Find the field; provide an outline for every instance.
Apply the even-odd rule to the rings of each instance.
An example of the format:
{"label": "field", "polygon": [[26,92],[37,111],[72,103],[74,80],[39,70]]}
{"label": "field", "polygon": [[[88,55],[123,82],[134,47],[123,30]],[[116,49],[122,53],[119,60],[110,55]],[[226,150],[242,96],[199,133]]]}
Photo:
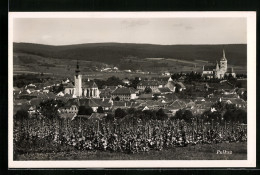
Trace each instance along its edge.
{"label": "field", "polygon": [[[207,144],[203,145],[190,146],[184,147],[178,147],[166,150],[158,151],[152,151],[144,153],[130,154],[121,153],[115,152],[91,151],[81,151],[77,150],[69,152],[47,153],[35,153],[23,154],[17,155],[17,160],[247,160],[247,145],[246,141],[241,143],[223,143],[211,145]],[[223,150],[232,151],[232,154],[216,154],[218,150]]]}
{"label": "field", "polygon": [[[197,72],[202,70],[202,66],[209,62],[214,63],[222,57],[223,45],[170,45],[170,46],[143,44],[104,43],[94,44],[87,44],[63,46],[53,46],[25,43],[14,43],[14,74],[31,73],[37,74],[42,72],[51,74],[55,76],[72,76],[76,65],[76,60],[79,60],[83,75],[91,75],[100,73],[100,69],[106,67],[111,67],[116,66],[123,70],[129,69],[160,73],[164,71],[177,72],[186,72],[195,71]],[[225,45],[226,52],[226,56],[228,60],[228,66],[233,67],[236,73],[246,73],[246,45]],[[129,74],[122,73],[123,78],[130,76]],[[101,78],[104,75],[114,74],[112,73],[102,73]],[[141,72],[133,75],[134,76],[142,76]]]}

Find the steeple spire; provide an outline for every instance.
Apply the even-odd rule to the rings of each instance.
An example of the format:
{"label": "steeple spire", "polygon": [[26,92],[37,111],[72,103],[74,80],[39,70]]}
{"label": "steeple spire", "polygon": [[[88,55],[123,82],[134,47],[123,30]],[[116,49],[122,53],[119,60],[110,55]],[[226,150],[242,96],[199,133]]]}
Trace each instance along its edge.
{"label": "steeple spire", "polygon": [[77,62],[77,69],[79,69],[78,59]]}
{"label": "steeple spire", "polygon": [[76,76],[79,75],[80,70],[79,67],[78,61],[77,59],[76,71],[75,69]]}
{"label": "steeple spire", "polygon": [[216,70],[219,70],[219,65],[217,59],[216,62]]}
{"label": "steeple spire", "polygon": [[223,58],[221,59],[226,60],[225,54],[225,50],[223,48]]}

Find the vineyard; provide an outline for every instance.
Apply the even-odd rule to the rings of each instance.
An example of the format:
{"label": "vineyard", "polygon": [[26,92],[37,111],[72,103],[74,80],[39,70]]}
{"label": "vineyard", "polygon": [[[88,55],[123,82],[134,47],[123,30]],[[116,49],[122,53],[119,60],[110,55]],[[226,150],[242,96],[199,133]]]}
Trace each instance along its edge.
{"label": "vineyard", "polygon": [[193,118],[191,122],[187,122],[178,119],[170,120],[145,120],[137,119],[131,116],[112,121],[108,121],[104,119],[89,119],[77,117],[73,120],[57,118],[47,119],[49,118],[40,118],[36,117],[16,120],[14,120],[14,132],[13,136],[14,142],[14,159],[17,154],[32,153],[42,153],[65,152],[69,152],[75,150],[89,151],[118,152],[126,154],[135,154],[148,152],[152,150],[161,151],[165,149],[170,149],[178,147],[185,147],[189,145],[196,147],[196,145],[228,143],[247,142],[247,125],[236,122],[216,122],[213,120],[205,122],[203,119]]}

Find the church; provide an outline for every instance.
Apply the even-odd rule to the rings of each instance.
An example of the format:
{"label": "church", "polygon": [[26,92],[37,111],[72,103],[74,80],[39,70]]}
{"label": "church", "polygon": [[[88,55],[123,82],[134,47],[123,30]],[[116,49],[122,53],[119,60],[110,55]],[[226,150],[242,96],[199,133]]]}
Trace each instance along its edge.
{"label": "church", "polygon": [[83,82],[82,81],[82,75],[81,75],[78,62],[77,61],[77,66],[75,72],[74,81],[74,85],[71,83],[67,84],[64,88],[64,94],[69,94],[73,96],[75,98],[99,98],[99,91],[98,87],[95,82],[88,79],[87,81]]}
{"label": "church", "polygon": [[203,66],[202,76],[205,78],[206,77],[210,79],[213,78],[223,79],[226,76],[230,76],[230,75],[235,78],[236,76],[235,72],[234,72],[233,68],[228,68],[227,64],[227,60],[225,55],[225,51],[223,49],[223,55],[219,62],[219,64],[217,60],[215,65],[209,65]]}

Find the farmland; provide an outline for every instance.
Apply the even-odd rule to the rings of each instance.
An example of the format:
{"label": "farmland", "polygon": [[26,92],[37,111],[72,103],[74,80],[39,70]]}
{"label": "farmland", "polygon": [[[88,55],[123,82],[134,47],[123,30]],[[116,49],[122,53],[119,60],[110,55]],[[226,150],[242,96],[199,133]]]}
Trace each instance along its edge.
{"label": "farmland", "polygon": [[[128,69],[159,73],[163,71],[178,72],[187,72],[194,71],[198,72],[202,70],[202,66],[209,62],[213,63],[221,58],[223,46],[219,45],[178,45],[166,46],[160,45],[138,44],[109,43],[89,44],[62,46],[52,46],[24,43],[14,43],[14,74],[42,72],[52,74],[56,76],[72,75],[77,60],[79,60],[82,68],[83,68],[82,73],[89,76],[96,75],[99,77],[98,72],[101,68],[117,66],[121,70]],[[225,45],[226,55],[228,59],[228,64],[238,73],[246,73],[246,45]],[[105,75],[113,76],[113,73],[102,73],[101,77]],[[122,73],[123,78],[127,77],[132,75]],[[135,76],[143,76],[139,73],[135,74],[131,73]]]}

